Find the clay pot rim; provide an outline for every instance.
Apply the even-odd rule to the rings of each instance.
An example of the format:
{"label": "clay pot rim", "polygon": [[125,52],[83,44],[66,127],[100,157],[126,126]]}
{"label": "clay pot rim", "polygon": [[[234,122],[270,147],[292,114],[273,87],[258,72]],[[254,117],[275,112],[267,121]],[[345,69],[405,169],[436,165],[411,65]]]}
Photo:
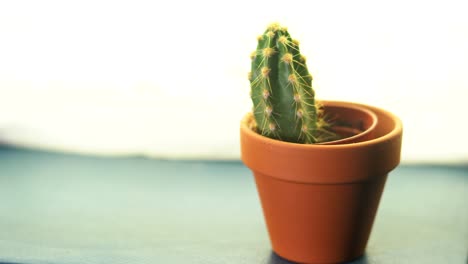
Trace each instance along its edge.
{"label": "clay pot rim", "polygon": [[[303,150],[312,149],[336,149],[366,147],[370,145],[378,144],[389,140],[402,134],[402,130],[403,128],[401,120],[395,115],[383,109],[377,107],[371,106],[374,108],[384,113],[392,119],[395,123],[395,127],[391,131],[384,135],[377,137],[373,139],[365,140],[360,142],[340,144],[305,144],[289,142],[273,139],[259,134],[249,128],[247,124],[252,117],[251,113],[247,113],[244,117],[241,122],[241,129],[248,134],[253,137],[263,141],[270,144],[279,146],[278,147],[286,148],[305,149]],[[338,106],[346,107],[350,106],[355,108],[356,106],[361,107],[368,110],[372,112],[370,107],[363,104],[353,102],[341,101],[320,101],[323,105],[331,104]]]}
{"label": "clay pot rim", "polygon": [[257,133],[250,129],[247,122],[249,114],[244,119],[240,127],[241,137],[241,158],[245,165],[255,172],[270,176],[278,179],[300,183],[324,184],[351,183],[375,180],[386,175],[400,163],[400,158],[402,138],[402,124],[399,118],[387,111],[373,106],[346,102],[325,101],[324,104],[332,104],[357,105],[362,106],[376,113],[379,121],[372,139],[355,143],[331,145],[301,144],[281,141],[268,138]]}

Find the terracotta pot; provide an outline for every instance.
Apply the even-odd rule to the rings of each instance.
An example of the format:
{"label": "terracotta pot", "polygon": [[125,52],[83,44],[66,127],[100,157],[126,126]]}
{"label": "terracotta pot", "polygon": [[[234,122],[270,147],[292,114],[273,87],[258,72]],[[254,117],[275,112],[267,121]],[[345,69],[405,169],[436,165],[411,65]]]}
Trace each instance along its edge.
{"label": "terracotta pot", "polygon": [[346,144],[364,141],[373,138],[376,126],[378,121],[375,113],[364,107],[357,105],[350,105],[349,103],[341,102],[328,102],[323,105],[325,115],[328,121],[333,124],[333,132],[337,133],[341,138],[341,139],[320,143],[318,144],[325,145]]}
{"label": "terracotta pot", "polygon": [[367,243],[388,173],[399,164],[402,136],[402,124],[396,116],[379,108],[351,103],[333,102],[324,102],[325,105],[346,104],[351,107],[360,106],[367,108],[377,115],[378,123],[373,132],[372,138],[352,144],[322,145],[309,145],[284,142],[264,137],[252,131],[247,125],[248,121],[244,119],[241,125],[241,154],[243,162],[253,171],[271,243],[274,251],[279,255],[290,260],[303,263],[337,263],[353,260],[363,254]]}

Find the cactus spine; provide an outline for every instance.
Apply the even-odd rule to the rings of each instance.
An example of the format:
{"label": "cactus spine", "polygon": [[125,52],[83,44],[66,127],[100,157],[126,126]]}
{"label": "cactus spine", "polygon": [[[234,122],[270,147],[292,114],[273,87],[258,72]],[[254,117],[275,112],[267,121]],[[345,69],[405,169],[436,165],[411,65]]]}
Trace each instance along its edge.
{"label": "cactus spine", "polygon": [[252,62],[249,77],[251,88],[251,97],[254,107],[253,112],[257,132],[268,137],[284,141],[300,143],[316,143],[320,141],[320,130],[324,123],[318,112],[318,108],[315,101],[315,93],[312,87],[312,77],[307,68],[305,57],[300,53],[298,41],[292,39],[286,28],[274,23],[269,26],[264,33],[258,37],[257,49],[251,55]]}

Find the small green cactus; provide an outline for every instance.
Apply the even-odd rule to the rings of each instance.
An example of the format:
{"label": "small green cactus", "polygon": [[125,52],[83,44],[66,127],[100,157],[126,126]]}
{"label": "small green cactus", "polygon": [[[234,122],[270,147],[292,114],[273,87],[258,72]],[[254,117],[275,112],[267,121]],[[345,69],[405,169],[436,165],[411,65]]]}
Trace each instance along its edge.
{"label": "small green cactus", "polygon": [[275,139],[291,142],[311,144],[329,140],[333,135],[325,129],[327,125],[315,100],[315,93],[312,87],[312,77],[308,70],[305,57],[300,52],[298,41],[292,39],[286,28],[274,23],[269,26],[264,33],[258,37],[257,49],[251,54],[252,64],[249,76],[251,87],[251,97],[254,106],[253,111],[256,131],[262,135]]}

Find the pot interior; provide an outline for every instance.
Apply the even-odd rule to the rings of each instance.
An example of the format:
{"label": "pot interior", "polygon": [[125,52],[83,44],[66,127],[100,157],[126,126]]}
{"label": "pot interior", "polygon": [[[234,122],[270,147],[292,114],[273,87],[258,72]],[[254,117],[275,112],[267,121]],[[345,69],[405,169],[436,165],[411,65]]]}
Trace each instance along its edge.
{"label": "pot interior", "polygon": [[376,127],[378,122],[376,114],[365,108],[355,105],[351,105],[344,106],[337,104],[329,104],[325,103],[323,107],[325,117],[331,126],[331,130],[339,136],[335,139],[317,144],[326,145],[347,144],[365,141],[373,138]]}

